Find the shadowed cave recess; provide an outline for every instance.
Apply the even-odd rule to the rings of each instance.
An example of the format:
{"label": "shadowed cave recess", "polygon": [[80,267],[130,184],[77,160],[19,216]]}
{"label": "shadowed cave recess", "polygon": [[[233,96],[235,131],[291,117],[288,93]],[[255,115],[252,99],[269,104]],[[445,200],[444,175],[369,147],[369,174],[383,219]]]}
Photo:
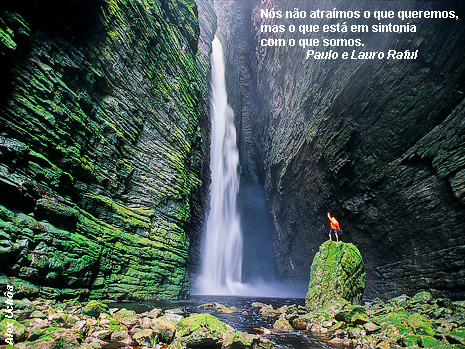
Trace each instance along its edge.
{"label": "shadowed cave recess", "polygon": [[363,60],[341,61],[306,60],[306,49],[295,47],[291,54],[286,48],[260,47],[260,25],[274,22],[260,16],[260,8],[341,9],[373,9],[373,2],[351,1],[259,1],[124,0],[76,1],[61,2],[47,1],[40,7],[21,1],[1,3],[1,47],[0,154],[0,238],[1,284],[16,284],[19,297],[130,299],[188,298],[202,269],[203,238],[210,209],[210,57],[214,35],[223,43],[227,98],[234,114],[240,181],[237,203],[242,234],[242,283],[268,285],[302,298],[306,291],[312,259],[328,235],[327,211],[338,218],[343,230],[342,240],[356,244],[362,254],[367,274],[365,299],[387,299],[403,293],[410,295],[426,290],[438,297],[465,299],[465,120],[465,46],[464,5],[457,0],[442,4],[425,1],[388,2],[391,8],[422,10],[437,6],[457,11],[460,20],[449,22],[412,19],[418,30],[400,37],[389,33],[363,36],[368,50],[417,48],[422,54],[414,61]]}

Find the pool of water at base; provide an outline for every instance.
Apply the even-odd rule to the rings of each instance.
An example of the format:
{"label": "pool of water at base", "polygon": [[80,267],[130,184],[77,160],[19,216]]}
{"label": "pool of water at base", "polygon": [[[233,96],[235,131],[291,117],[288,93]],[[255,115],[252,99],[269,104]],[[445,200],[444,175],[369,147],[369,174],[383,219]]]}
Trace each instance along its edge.
{"label": "pool of water at base", "polygon": [[[303,331],[282,332],[272,331],[268,331],[264,334],[263,329],[272,329],[276,319],[272,319],[260,316],[259,312],[259,308],[252,307],[252,302],[259,302],[272,305],[275,309],[285,305],[304,305],[304,299],[300,298],[289,299],[279,298],[269,298],[233,296],[192,296],[185,300],[152,301],[109,303],[110,308],[125,308],[140,313],[151,310],[155,308],[160,308],[164,310],[173,309],[180,309],[187,315],[191,315],[197,313],[210,313],[222,321],[232,326],[234,329],[253,334],[261,334],[263,338],[266,338],[276,343],[276,349],[300,348],[304,349],[329,348],[336,348],[340,349],[349,347],[329,343],[330,338],[320,334]],[[230,314],[221,314],[209,309],[199,309],[198,306],[207,303],[219,303],[228,307],[236,307],[237,312]]]}

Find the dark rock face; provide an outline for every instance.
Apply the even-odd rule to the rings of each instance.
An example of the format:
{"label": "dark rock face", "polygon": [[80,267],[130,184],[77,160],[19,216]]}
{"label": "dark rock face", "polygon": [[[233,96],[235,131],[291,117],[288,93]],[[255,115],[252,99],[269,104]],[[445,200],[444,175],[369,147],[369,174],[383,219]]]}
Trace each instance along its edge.
{"label": "dark rock face", "polygon": [[199,47],[196,56],[196,62],[198,68],[200,93],[201,95],[199,106],[199,125],[200,137],[196,137],[200,143],[195,146],[201,150],[197,152],[193,168],[200,173],[200,177],[202,181],[202,185],[197,187],[192,198],[193,214],[195,218],[192,223],[188,228],[190,240],[189,260],[188,264],[189,270],[192,275],[197,273],[200,269],[201,259],[201,246],[204,222],[206,216],[205,209],[208,198],[208,191],[210,183],[210,138],[211,128],[209,94],[210,72],[211,69],[210,64],[211,44],[216,30],[217,21],[216,14],[213,7],[213,3],[209,1],[198,1],[199,28],[200,26]]}
{"label": "dark rock face", "polygon": [[[399,37],[392,34],[365,35],[366,50],[417,49],[421,52],[417,60],[360,60],[336,61],[305,59],[306,50],[298,48],[259,47],[260,25],[273,23],[271,19],[260,18],[260,8],[290,9],[297,6],[303,10],[318,9],[360,9],[360,3],[312,1],[304,2],[280,1],[265,1],[251,9],[252,22],[243,21],[242,27],[249,25],[249,40],[236,44],[238,53],[243,52],[241,45],[246,43],[249,54],[243,62],[244,69],[235,70],[239,78],[256,85],[258,95],[251,95],[249,83],[241,87],[241,94],[233,104],[243,106],[252,101],[259,113],[256,119],[242,118],[242,137],[252,144],[253,156],[242,156],[244,168],[256,168],[257,177],[264,183],[276,232],[274,241],[275,261],[278,273],[302,280],[308,279],[311,257],[327,236],[329,228],[325,213],[330,211],[338,218],[344,233],[341,239],[357,244],[362,254],[366,265],[367,279],[366,296],[389,298],[401,293],[413,294],[427,289],[437,296],[465,298],[465,246],[463,240],[465,221],[464,198],[465,158],[463,113],[465,105],[463,92],[465,80],[463,6],[458,3],[448,5],[459,14],[459,21],[409,21],[417,26],[417,32]],[[423,9],[423,2],[392,2],[392,9]],[[238,2],[235,6],[245,9],[251,5]]]}
{"label": "dark rock face", "polygon": [[313,310],[325,305],[329,302],[341,298],[353,304],[361,304],[365,285],[366,274],[364,271],[364,264],[360,252],[355,245],[349,243],[337,242],[328,240],[321,245],[313,260],[311,267],[309,288],[305,300],[305,304],[308,311]]}
{"label": "dark rock face", "polygon": [[[30,293],[62,298],[86,295],[96,298],[104,297],[134,299],[184,297],[190,292],[186,265],[189,246],[188,229],[194,231],[201,224],[204,194],[200,177],[204,174],[202,135],[199,126],[199,104],[202,96],[195,56],[199,34],[196,4],[192,1],[74,1],[59,5],[48,2],[36,9],[20,1],[5,7],[9,12],[2,17],[16,46],[2,48],[2,75],[10,78],[2,83],[0,110],[0,220],[2,272]],[[22,15],[22,21],[8,19],[16,12]],[[51,27],[49,18],[59,18]],[[23,33],[28,25],[30,30],[29,36]]]}
{"label": "dark rock face", "polygon": [[[254,70],[256,59],[254,54],[255,50],[255,41],[251,34],[253,2],[247,1],[242,2],[226,1],[224,2],[215,2],[215,9],[218,23],[217,34],[223,44],[225,52],[225,63],[228,98],[228,102],[234,110],[240,157],[240,188],[237,201],[241,220],[241,226],[243,237],[243,278],[245,282],[258,280],[271,281],[276,280],[275,262],[273,256],[273,241],[274,229],[266,198],[263,182],[263,174],[260,170],[262,145],[257,140],[257,135],[254,131],[260,123],[259,94]],[[203,14],[199,12],[200,19]]]}

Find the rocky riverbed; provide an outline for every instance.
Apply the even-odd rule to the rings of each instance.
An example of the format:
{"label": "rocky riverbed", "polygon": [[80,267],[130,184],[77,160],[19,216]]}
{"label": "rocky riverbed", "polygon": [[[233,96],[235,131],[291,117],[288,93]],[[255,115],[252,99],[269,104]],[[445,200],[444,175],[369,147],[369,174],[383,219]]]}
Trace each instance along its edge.
{"label": "rocky riverbed", "polygon": [[435,299],[429,292],[421,292],[412,297],[402,295],[385,302],[377,299],[364,305],[351,305],[343,300],[328,302],[324,307],[290,320],[293,328],[316,332],[325,333],[331,338],[330,342],[354,346],[358,348],[398,348],[402,347],[417,348],[465,348],[465,302],[461,301],[453,302],[449,299],[441,298]]}
{"label": "rocky riverbed", "polygon": [[[303,348],[325,348],[329,346],[365,349],[386,348],[465,348],[465,301],[453,301],[447,298],[434,298],[431,293],[424,291],[412,296],[402,295],[385,302],[377,298],[371,302],[362,302],[365,279],[364,264],[357,246],[349,243],[328,241],[321,245],[312,262],[309,287],[304,306],[287,299],[247,299],[235,297],[226,297],[220,302],[201,298],[187,306],[167,302],[163,305],[132,303],[103,303],[97,300],[81,303],[75,300],[62,302],[53,300],[33,299],[13,300],[13,292],[4,292],[8,298],[1,302],[8,306],[1,313],[0,331],[6,342],[21,349],[38,348],[176,348]],[[291,336],[301,338],[318,337],[324,341],[308,347],[308,341],[288,341]],[[251,319],[247,326],[243,327],[239,319]]]}
{"label": "rocky riverbed", "polygon": [[15,302],[15,311],[12,319],[5,317],[0,326],[3,339],[7,339],[8,333],[12,333],[16,348],[156,348],[168,347],[172,348],[195,347],[256,348],[273,348],[275,344],[259,335],[249,334],[235,330],[230,326],[207,313],[187,314],[182,309],[153,309],[147,312],[139,313],[123,308],[111,308],[106,304],[93,300],[86,303],[80,303],[76,301],[58,302],[40,299],[31,301],[27,299]]}
{"label": "rocky riverbed", "polygon": [[[378,299],[361,305],[353,305],[343,300],[335,300],[309,313],[302,305],[284,305],[279,307],[257,302],[251,303],[246,310],[229,307],[216,303],[200,305],[197,313],[187,313],[182,309],[166,309],[154,308],[149,311],[141,312],[111,306],[94,300],[84,303],[74,301],[58,302],[47,300],[15,300],[13,318],[9,319],[4,309],[0,329],[4,340],[9,328],[13,328],[13,337],[16,348],[157,348],[208,347],[237,348],[274,348],[275,344],[270,339],[275,340],[281,336],[306,336],[311,334],[323,337],[326,343],[338,347],[373,348],[465,348],[465,302],[433,297],[425,291],[412,297],[403,295],[384,302]],[[272,320],[273,326],[257,330],[254,334],[238,331],[216,317],[225,314],[232,316],[257,310],[260,317]],[[278,344],[277,348],[284,347]]]}

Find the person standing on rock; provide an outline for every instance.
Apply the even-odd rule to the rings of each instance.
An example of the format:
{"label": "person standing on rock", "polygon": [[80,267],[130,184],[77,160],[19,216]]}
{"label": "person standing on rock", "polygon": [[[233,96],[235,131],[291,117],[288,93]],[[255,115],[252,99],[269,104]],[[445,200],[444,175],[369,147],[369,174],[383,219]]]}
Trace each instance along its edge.
{"label": "person standing on rock", "polygon": [[330,221],[330,226],[329,239],[332,240],[332,235],[330,234],[334,233],[336,237],[336,241],[339,242],[339,237],[338,235],[340,230],[340,226],[337,220],[333,217],[331,217],[330,213],[327,213],[327,216]]}

